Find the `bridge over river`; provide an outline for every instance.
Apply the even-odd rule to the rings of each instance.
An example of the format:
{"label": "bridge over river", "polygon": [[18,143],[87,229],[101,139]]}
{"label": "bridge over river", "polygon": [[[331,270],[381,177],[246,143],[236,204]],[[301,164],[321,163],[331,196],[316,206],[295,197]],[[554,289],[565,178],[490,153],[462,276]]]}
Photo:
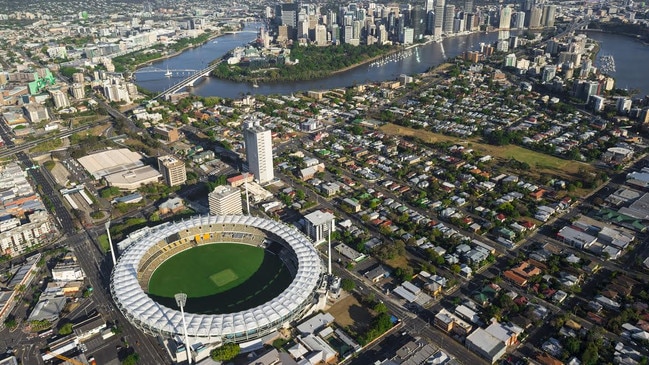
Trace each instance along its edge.
{"label": "bridge over river", "polygon": [[152,99],[167,99],[171,95],[181,91],[185,88],[193,86],[199,80],[204,77],[208,77],[211,72],[223,61],[221,60],[216,62],[201,70],[196,71],[186,78],[175,84],[167,89],[163,91]]}

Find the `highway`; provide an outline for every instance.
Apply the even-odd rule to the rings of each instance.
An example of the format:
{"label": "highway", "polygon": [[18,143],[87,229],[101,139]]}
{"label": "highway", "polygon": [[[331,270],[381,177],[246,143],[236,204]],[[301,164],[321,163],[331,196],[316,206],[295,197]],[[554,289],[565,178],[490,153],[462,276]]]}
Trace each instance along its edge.
{"label": "highway", "polygon": [[103,123],[107,122],[109,118],[103,118],[93,122],[84,124],[80,126],[46,137],[16,145],[13,143],[11,133],[7,126],[6,121],[3,116],[0,122],[0,132],[7,148],[0,150],[0,158],[8,157],[20,152],[28,150],[44,142],[57,139],[68,137],[78,132],[86,130]]}

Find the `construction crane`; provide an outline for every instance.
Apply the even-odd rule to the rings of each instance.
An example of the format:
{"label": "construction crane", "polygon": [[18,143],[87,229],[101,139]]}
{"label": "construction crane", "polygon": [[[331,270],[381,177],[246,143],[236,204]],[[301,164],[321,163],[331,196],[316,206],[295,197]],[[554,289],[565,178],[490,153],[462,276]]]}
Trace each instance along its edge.
{"label": "construction crane", "polygon": [[51,351],[46,352],[57,358],[66,362],[67,363],[74,365],[87,365],[77,360],[71,359],[63,355],[50,352]]}

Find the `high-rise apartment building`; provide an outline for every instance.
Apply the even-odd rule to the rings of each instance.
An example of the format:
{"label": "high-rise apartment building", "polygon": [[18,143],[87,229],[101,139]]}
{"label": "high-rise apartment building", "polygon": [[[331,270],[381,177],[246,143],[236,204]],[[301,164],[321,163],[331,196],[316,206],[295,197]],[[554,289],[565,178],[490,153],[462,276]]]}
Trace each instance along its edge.
{"label": "high-rise apartment building", "polygon": [[73,82],[83,84],[85,80],[84,79],[84,74],[80,72],[76,72],[78,73],[73,73],[72,78]]}
{"label": "high-rise apartment building", "polygon": [[506,6],[501,9],[500,13],[499,24],[499,29],[504,30],[510,29],[511,23],[512,12],[512,8],[510,6]]}
{"label": "high-rise apartment building", "polygon": [[639,121],[642,129],[644,131],[648,131],[649,129],[649,108],[644,108],[640,113]]}
{"label": "high-rise apartment building", "polygon": [[272,148],[272,139],[271,132],[260,125],[258,121],[246,122],[244,131],[244,135],[246,151],[246,156],[249,170],[254,176],[259,183],[266,183],[274,179]]}
{"label": "high-rise apartment building", "polygon": [[543,12],[543,11],[540,7],[536,6],[534,6],[530,11],[529,29],[530,28],[532,29],[536,28],[540,28],[541,26],[541,20]]}
{"label": "high-rise apartment building", "polygon": [[225,185],[226,186],[217,186],[208,196],[210,214],[215,215],[230,215],[243,214],[241,193],[237,188]]}
{"label": "high-rise apartment building", "polygon": [[85,90],[83,84],[78,83],[74,83],[73,85],[72,83],[71,90],[70,88],[72,94],[75,99],[83,99],[85,96]]}
{"label": "high-rise apartment building", "polygon": [[330,231],[335,232],[335,217],[332,213],[319,210],[313,212],[304,216],[305,228],[305,233],[313,240],[315,245],[325,242],[327,239]]}
{"label": "high-rise apartment building", "polygon": [[158,157],[158,164],[159,170],[163,177],[166,183],[170,186],[175,186],[183,184],[186,180],[186,172],[185,165],[183,161],[175,157],[170,155]]}
{"label": "high-rise apartment building", "polygon": [[511,28],[519,29],[523,29],[525,25],[525,12],[520,11],[518,12],[513,13],[512,18]]}
{"label": "high-rise apartment building", "polygon": [[70,106],[70,104],[67,95],[60,90],[51,90],[50,93],[56,108],[66,108]]}
{"label": "high-rise apartment building", "polygon": [[556,5],[547,5],[543,7],[542,22],[542,24],[546,27],[553,27],[555,22],[556,10]]}

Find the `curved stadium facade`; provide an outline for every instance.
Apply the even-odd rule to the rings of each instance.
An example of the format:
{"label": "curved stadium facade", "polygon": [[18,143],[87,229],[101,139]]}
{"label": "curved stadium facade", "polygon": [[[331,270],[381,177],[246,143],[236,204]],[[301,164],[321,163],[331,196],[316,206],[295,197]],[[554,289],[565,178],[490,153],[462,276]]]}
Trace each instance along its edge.
{"label": "curved stadium facade", "polygon": [[184,335],[181,312],[165,306],[151,299],[147,293],[148,283],[154,271],[166,260],[180,252],[201,245],[227,242],[263,246],[271,243],[280,245],[276,252],[293,277],[292,282],[281,294],[262,305],[235,313],[217,314],[196,314],[184,312],[188,335],[196,341],[207,343],[251,341],[271,333],[285,324],[301,317],[313,304],[315,291],[321,283],[322,273],[322,264],[317,252],[308,238],[296,229],[275,221],[256,217],[238,215],[234,216],[201,216],[165,225],[150,231],[144,236],[134,240],[120,257],[111,275],[110,287],[111,293],[120,310],[129,321],[145,333],[172,337]]}

